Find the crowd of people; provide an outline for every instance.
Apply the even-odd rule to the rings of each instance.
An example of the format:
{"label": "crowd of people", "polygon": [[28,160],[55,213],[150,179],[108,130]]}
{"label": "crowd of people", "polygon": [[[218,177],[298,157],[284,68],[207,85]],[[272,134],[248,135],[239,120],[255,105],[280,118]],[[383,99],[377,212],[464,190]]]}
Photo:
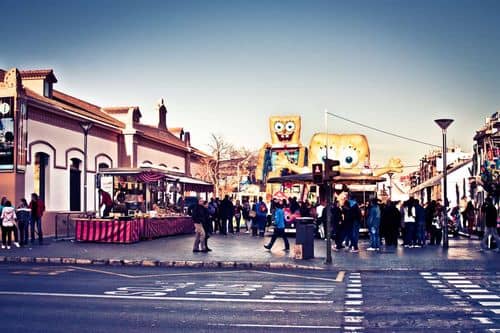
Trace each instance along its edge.
{"label": "crowd of people", "polygon": [[25,198],[20,199],[16,209],[13,204],[5,195],[0,202],[0,220],[2,235],[2,249],[11,249],[12,245],[17,247],[28,246],[30,237],[32,245],[37,237],[40,245],[43,244],[43,236],[41,219],[45,211],[45,206],[43,202],[36,193],[32,193],[29,205]]}
{"label": "crowd of people", "polygon": [[[354,253],[359,252],[359,240],[360,228],[366,226],[370,237],[368,251],[380,251],[382,243],[386,246],[396,246],[401,245],[407,248],[421,248],[427,246],[441,245],[444,223],[448,223],[456,231],[472,231],[476,218],[477,210],[471,202],[462,200],[461,204],[444,214],[442,200],[433,200],[423,205],[419,200],[411,198],[403,202],[394,202],[390,200],[383,202],[375,198],[364,204],[359,204],[353,196],[348,195],[342,200],[334,200],[331,206],[331,230],[324,233],[330,236],[334,242],[332,249],[337,252],[344,248]],[[222,235],[237,234],[244,228],[246,233],[250,233],[255,237],[263,237],[267,226],[274,225],[274,232],[269,243],[265,245],[265,249],[271,249],[277,238],[282,238],[287,252],[290,247],[285,231],[286,220],[297,216],[314,218],[320,230],[326,230],[327,211],[325,201],[313,204],[308,201],[300,202],[295,198],[284,200],[273,199],[270,203],[266,203],[261,196],[256,202],[233,200],[227,195],[221,200],[213,198],[209,201],[200,200],[192,214],[196,227],[196,237],[193,252],[211,251],[208,247],[207,240],[210,235],[217,233]],[[482,249],[486,248],[486,241],[490,235],[500,245],[500,241],[496,228],[498,214],[492,199],[487,197],[480,210],[485,222],[485,236],[481,245]],[[401,237],[402,243],[398,244]]]}

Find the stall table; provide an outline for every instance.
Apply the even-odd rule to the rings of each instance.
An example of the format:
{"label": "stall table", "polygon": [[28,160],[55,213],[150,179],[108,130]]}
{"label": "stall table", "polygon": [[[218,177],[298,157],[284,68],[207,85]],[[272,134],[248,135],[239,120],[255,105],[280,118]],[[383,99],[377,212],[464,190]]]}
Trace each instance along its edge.
{"label": "stall table", "polygon": [[108,243],[132,243],[140,241],[140,237],[142,233],[142,225],[141,220],[135,218],[130,220],[108,219],[103,219],[75,218],[75,236],[77,241],[86,241]]}
{"label": "stall table", "polygon": [[195,228],[191,217],[187,216],[170,216],[166,217],[145,218],[143,219],[142,238],[147,239],[151,239],[166,236],[182,234],[193,233]]}

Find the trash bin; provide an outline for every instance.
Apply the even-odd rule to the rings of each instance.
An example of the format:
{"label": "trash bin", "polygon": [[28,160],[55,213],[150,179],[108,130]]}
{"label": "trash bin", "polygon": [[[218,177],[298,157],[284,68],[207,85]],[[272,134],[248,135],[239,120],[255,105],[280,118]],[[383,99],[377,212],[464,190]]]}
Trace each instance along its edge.
{"label": "trash bin", "polygon": [[302,249],[302,259],[307,259],[314,258],[314,245],[315,227],[313,218],[302,217],[296,219],[296,244],[301,245]]}

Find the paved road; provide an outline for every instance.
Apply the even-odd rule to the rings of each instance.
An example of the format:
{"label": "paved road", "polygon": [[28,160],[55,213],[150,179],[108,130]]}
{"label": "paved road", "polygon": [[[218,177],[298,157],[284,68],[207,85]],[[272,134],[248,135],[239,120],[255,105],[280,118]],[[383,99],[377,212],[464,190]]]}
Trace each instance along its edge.
{"label": "paved road", "polygon": [[412,332],[500,332],[500,276],[497,272],[439,271],[354,272],[219,270],[202,270],[125,267],[66,266],[2,264],[0,268],[0,315],[2,319],[2,331],[9,332],[27,331],[32,332],[247,332],[382,332],[389,331]]}

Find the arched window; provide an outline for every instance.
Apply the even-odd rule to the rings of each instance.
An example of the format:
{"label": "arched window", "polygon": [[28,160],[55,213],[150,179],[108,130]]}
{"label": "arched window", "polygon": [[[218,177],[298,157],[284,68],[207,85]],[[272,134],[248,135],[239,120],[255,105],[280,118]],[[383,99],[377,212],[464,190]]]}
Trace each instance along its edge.
{"label": "arched window", "polygon": [[99,163],[98,166],[98,171],[102,171],[100,170],[105,169],[109,168],[109,165],[107,163]]}
{"label": "arched window", "polygon": [[76,158],[72,158],[70,166],[70,177],[69,181],[70,187],[69,191],[70,197],[70,211],[81,211],[81,171],[80,169],[82,164],[80,160]]}
{"label": "arched window", "polygon": [[45,153],[40,152],[35,154],[34,173],[34,193],[38,194],[40,199],[46,203],[46,193],[48,193],[48,178],[49,172],[48,168],[49,162],[49,155]]}

